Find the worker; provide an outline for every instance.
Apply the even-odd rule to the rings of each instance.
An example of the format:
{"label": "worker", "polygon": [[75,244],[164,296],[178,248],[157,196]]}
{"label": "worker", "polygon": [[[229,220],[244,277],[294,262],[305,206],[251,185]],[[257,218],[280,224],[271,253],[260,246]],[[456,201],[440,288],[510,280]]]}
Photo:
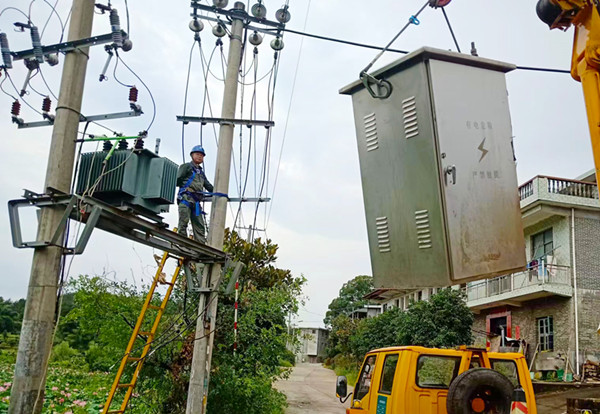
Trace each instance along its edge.
{"label": "worker", "polygon": [[202,146],[197,145],[192,148],[190,155],[193,161],[181,165],[178,170],[177,179],[177,185],[180,189],[177,197],[179,217],[178,233],[187,236],[187,231],[188,223],[191,221],[194,239],[202,243],[206,243],[206,222],[204,217],[205,213],[202,209],[201,203],[205,199],[203,192],[204,189],[209,192],[213,192],[213,186],[208,180],[202,168],[205,152]]}

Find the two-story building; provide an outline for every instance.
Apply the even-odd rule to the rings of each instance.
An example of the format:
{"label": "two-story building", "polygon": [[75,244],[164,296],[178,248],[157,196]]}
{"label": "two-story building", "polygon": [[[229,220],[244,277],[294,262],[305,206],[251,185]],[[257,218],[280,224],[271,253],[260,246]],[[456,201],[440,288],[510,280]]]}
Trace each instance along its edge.
{"label": "two-story building", "polygon": [[[550,355],[557,353],[568,356],[575,370],[588,359],[600,358],[600,336],[597,332],[600,322],[600,202],[598,198],[598,188],[594,172],[590,172],[575,179],[565,179],[543,176],[537,176],[519,187],[520,202],[526,243],[528,266],[526,271],[471,283],[461,287],[466,290],[467,304],[475,312],[474,335],[485,333],[488,337],[498,335],[503,343],[508,339],[523,339],[529,344],[528,356]],[[392,289],[377,289],[366,296],[386,307],[395,306],[405,309],[411,301],[426,300],[436,289],[431,288],[417,291],[403,291]]]}
{"label": "two-story building", "polygon": [[325,357],[325,351],[327,344],[329,334],[329,330],[323,328],[313,327],[315,328],[308,327],[306,328],[299,328],[299,334],[300,346],[297,351],[296,358],[297,362],[305,362],[314,363],[321,362]]}

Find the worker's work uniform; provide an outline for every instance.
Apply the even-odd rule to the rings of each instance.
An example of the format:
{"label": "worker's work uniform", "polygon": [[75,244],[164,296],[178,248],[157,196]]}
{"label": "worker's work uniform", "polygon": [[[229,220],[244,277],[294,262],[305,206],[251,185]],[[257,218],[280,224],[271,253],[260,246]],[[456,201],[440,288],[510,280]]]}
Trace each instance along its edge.
{"label": "worker's work uniform", "polygon": [[187,231],[188,223],[191,221],[194,239],[199,242],[206,243],[206,222],[204,217],[205,213],[202,209],[201,203],[204,198],[202,193],[205,188],[209,192],[213,191],[213,186],[207,179],[200,165],[189,162],[180,166],[178,170],[177,181],[177,186],[180,187],[177,200],[178,204],[179,221],[178,226],[178,233],[187,236]]}

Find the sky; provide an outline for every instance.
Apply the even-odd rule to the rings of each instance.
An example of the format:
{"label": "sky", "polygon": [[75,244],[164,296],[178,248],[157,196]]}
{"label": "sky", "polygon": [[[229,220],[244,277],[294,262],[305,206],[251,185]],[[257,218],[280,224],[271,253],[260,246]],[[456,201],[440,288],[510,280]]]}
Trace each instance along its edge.
{"label": "sky", "polygon": [[[269,35],[258,48],[258,63],[252,67],[252,47],[247,47],[243,99],[241,117],[251,116],[253,67],[257,67],[256,101],[256,119],[268,119],[269,96],[274,96],[268,178],[264,184],[271,202],[260,208],[257,217],[258,236],[270,238],[279,245],[277,265],[307,279],[304,304],[294,322],[300,326],[321,326],[328,305],[344,283],[358,275],[371,273],[351,99],[338,93],[340,88],[356,80],[360,71],[374,58],[378,51],[285,33],[273,95],[270,71],[274,61]],[[131,51],[119,55],[147,86],[156,102],[156,115],[150,129],[146,147],[153,148],[156,137],[161,139],[160,155],[182,163],[182,127],[175,116],[183,114],[186,84],[188,88],[186,114],[199,116],[204,105],[205,116],[220,116],[223,65],[219,51],[210,59],[216,40],[207,21],[201,34],[204,62],[196,48],[192,53],[193,34],[188,28],[191,10],[188,2],[129,1]],[[506,74],[519,184],[539,175],[574,178],[594,167],[581,86],[567,74],[517,70]],[[445,9],[462,51],[468,53],[474,41],[480,56],[523,66],[569,69],[573,33],[548,29],[535,15],[535,1],[513,0],[463,0],[450,3]],[[290,0],[291,19],[288,29],[378,46],[386,45],[424,3],[419,0],[365,2],[356,0]],[[11,97],[0,92],[0,129],[3,138],[0,156],[0,204],[21,196],[23,188],[42,193],[52,131],[51,127],[19,129],[10,120]],[[123,64],[112,61],[106,82],[97,81],[108,56],[101,45],[91,49],[81,113],[98,114],[128,111],[128,89],[117,82],[137,85],[144,116],[103,122],[110,129],[130,136],[148,128],[154,113],[151,98],[143,85]],[[101,274],[138,284],[149,283],[155,268],[151,249],[96,229],[85,253],[72,259],[69,276]],[[48,4],[52,4],[65,22],[71,2],[67,0],[12,0],[0,6],[0,32],[7,33],[11,50],[31,49],[29,34],[16,32],[12,23],[25,21],[27,17],[8,6],[23,10],[39,28],[49,22],[41,40],[44,45],[59,43],[62,25]],[[0,296],[16,299],[26,296],[32,251],[12,247],[7,210],[0,214]],[[420,25],[411,25],[391,47],[411,51],[426,45],[447,50],[457,50],[441,11],[427,7],[419,17]],[[258,192],[266,131],[258,129],[253,139],[247,131],[235,136],[230,196],[237,196],[247,157],[250,153],[248,198]],[[209,125],[202,130],[207,178],[214,179],[216,148],[214,130]],[[42,73],[53,93],[59,90],[62,60],[59,66],[42,65]],[[191,124],[185,128],[184,153],[199,142],[200,126]],[[24,82],[26,70],[19,60],[9,72],[18,90]],[[96,14],[93,34],[109,33],[108,15]],[[35,236],[35,213],[24,213],[23,233]],[[114,0],[111,5],[119,11],[122,27],[126,30],[125,0]],[[21,117],[28,123],[42,118],[23,103]],[[39,110],[42,96],[31,90],[23,99]],[[389,51],[374,65],[375,69],[403,56]],[[38,75],[30,84],[43,95],[50,93]],[[252,204],[243,208],[243,225],[253,224]],[[271,20],[282,1],[264,0]],[[110,135],[109,131],[92,124],[87,133]],[[1,87],[12,96],[17,94],[7,79]],[[176,225],[176,213],[170,212],[164,218],[172,226]],[[231,206],[227,225],[232,225],[237,205]],[[212,67],[205,83],[202,61]],[[205,87],[209,92],[211,113],[204,97]],[[96,150],[94,144],[85,144],[84,153]],[[256,144],[256,152],[247,150],[251,138]],[[229,42],[224,37],[224,56]]]}

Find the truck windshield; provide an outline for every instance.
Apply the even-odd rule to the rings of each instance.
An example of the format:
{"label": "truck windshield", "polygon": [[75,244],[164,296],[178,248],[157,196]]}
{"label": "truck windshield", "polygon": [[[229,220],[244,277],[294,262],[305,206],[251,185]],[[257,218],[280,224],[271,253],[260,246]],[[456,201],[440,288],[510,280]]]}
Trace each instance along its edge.
{"label": "truck windshield", "polygon": [[370,389],[372,376],[375,369],[376,355],[371,355],[367,357],[367,358],[362,368],[359,378],[355,387],[355,391],[354,400],[360,400],[366,395],[367,395]]}

